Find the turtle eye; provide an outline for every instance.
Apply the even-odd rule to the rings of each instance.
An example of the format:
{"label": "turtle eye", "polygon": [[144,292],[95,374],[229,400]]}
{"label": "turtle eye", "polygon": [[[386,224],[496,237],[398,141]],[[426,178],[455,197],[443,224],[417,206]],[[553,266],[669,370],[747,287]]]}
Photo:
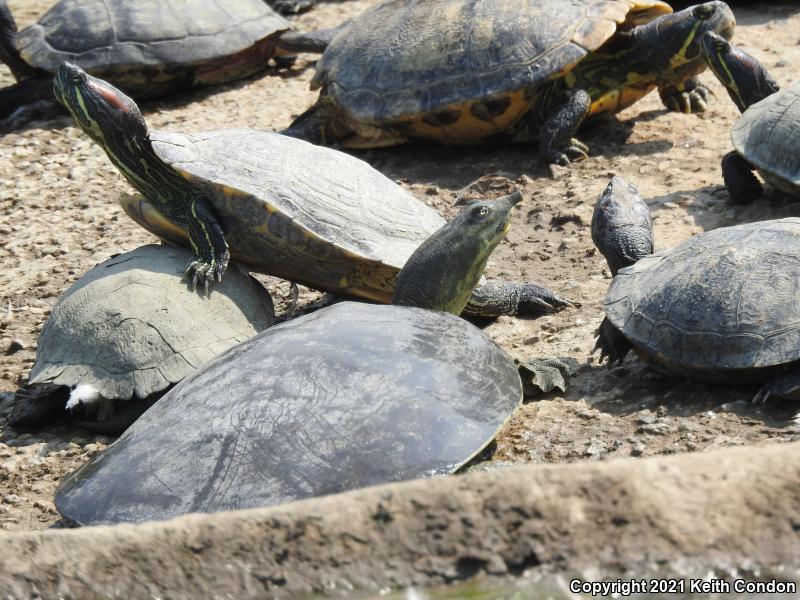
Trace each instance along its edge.
{"label": "turtle eye", "polygon": [[693,13],[694,16],[699,19],[704,20],[710,19],[714,14],[714,8],[707,4],[703,4],[695,7]]}
{"label": "turtle eye", "polygon": [[68,78],[71,83],[79,84],[86,81],[86,74],[81,71],[70,71]]}
{"label": "turtle eye", "polygon": [[484,206],[479,209],[478,214],[481,216],[485,216],[489,211],[488,207]]}

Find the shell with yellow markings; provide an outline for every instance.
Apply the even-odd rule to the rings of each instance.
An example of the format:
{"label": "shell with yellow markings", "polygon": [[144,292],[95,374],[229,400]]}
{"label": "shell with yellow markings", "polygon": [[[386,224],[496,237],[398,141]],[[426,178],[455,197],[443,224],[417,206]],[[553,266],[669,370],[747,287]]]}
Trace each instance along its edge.
{"label": "shell with yellow markings", "polygon": [[[211,201],[226,237],[232,257],[248,265],[253,270],[289,279],[315,288],[386,302],[391,300],[398,272],[415,249],[446,222],[440,215],[367,164],[351,156],[276,133],[243,129],[191,134],[150,132],[151,143],[158,157],[185,177]],[[186,245],[186,231],[169,222],[143,196],[135,195],[122,198],[123,210],[139,224],[162,238]]]}
{"label": "shell with yellow markings", "polygon": [[[365,141],[362,146],[391,144],[385,133],[386,127],[410,138],[436,139],[453,143],[468,142],[510,130],[537,103],[548,82],[561,78],[618,32],[672,12],[668,4],[657,0],[529,0],[469,2],[462,0],[386,0],[369,9],[331,42],[319,62],[312,86],[322,88],[327,100],[337,107],[344,125]],[[591,112],[605,111],[613,100],[614,110],[639,98],[642,91],[621,87],[614,98],[601,98]],[[377,143],[367,143],[371,136]]]}

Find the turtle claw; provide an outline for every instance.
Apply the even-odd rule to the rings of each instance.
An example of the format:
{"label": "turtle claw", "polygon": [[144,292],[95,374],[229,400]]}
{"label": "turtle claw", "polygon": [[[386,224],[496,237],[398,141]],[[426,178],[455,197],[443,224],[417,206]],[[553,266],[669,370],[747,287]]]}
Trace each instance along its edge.
{"label": "turtle claw", "polygon": [[208,296],[210,285],[214,280],[221,281],[221,276],[218,272],[219,265],[212,263],[208,263],[198,258],[191,260],[187,266],[185,272],[185,276],[189,282],[189,285],[192,292],[197,290],[198,284],[202,283],[204,290],[204,295]]}
{"label": "turtle claw", "polygon": [[708,102],[712,93],[709,88],[701,84],[698,84],[690,88],[680,89],[668,94],[662,95],[662,99],[667,109],[674,112],[680,112],[686,114],[705,112],[708,107]]}
{"label": "turtle claw", "polygon": [[552,152],[548,157],[550,164],[554,164],[567,167],[572,163],[589,159],[589,147],[575,138],[572,138],[567,146],[563,150],[563,152]]}

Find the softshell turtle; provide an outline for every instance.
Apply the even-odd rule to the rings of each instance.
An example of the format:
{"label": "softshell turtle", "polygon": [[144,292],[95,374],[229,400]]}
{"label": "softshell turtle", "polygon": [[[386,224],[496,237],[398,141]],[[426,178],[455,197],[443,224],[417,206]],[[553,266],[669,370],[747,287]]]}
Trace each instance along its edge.
{"label": "softshell turtle", "polygon": [[[754,399],[761,402],[772,396],[790,396],[800,390],[800,305],[797,301],[800,285],[800,218],[788,218],[721,228],[697,235],[673,248],[650,254],[653,238],[648,238],[649,222],[640,221],[639,234],[628,238],[636,241],[628,246],[628,257],[617,256],[616,263],[629,265],[619,270],[613,279],[605,302],[606,317],[599,331],[598,345],[612,364],[623,359],[631,348],[647,361],[670,372],[693,379],[718,383],[764,383]],[[594,218],[611,219],[627,211],[597,211]],[[612,254],[619,242],[606,240],[603,254]],[[605,225],[612,239],[621,230]]]}
{"label": "softshell turtle", "polygon": [[732,201],[738,203],[747,203],[758,197],[764,189],[752,171],[758,170],[764,180],[777,189],[796,196],[800,194],[800,154],[797,131],[800,126],[800,81],[782,90],[763,65],[750,55],[718,36],[706,34],[703,39],[703,54],[711,69],[724,86],[742,114],[731,130],[731,137],[735,150],[724,156],[722,162],[722,173]]}
{"label": "softshell turtle", "polygon": [[230,347],[251,337],[274,323],[274,308],[268,292],[243,270],[232,268],[231,273],[208,299],[188,289],[181,276],[186,261],[191,255],[185,248],[146,245],[104,261],[85,274],[63,294],[53,308],[38,341],[36,361],[29,375],[33,397],[26,401],[25,394],[18,398],[17,413],[11,423],[17,426],[40,424],[54,419],[80,404],[99,404],[103,430],[115,430],[130,423],[128,409],[141,412],[152,401],[201,365]]}
{"label": "softshell turtle", "polygon": [[538,139],[541,153],[553,164],[587,157],[587,147],[573,137],[586,117],[622,110],[657,87],[667,108],[687,112],[704,110],[709,91],[694,77],[706,67],[699,53],[699,35],[710,30],[731,38],[736,21],[725,2],[708,2],[674,14],[668,4],[655,0],[383,0],[363,13],[332,38],[318,63],[312,87],[322,89],[318,102],[294,121],[286,133],[315,142],[356,148],[385,146],[415,140],[462,144],[504,140],[527,141]]}
{"label": "softshell turtle", "polygon": [[451,473],[484,448],[522,400],[522,383],[512,360],[482,331],[456,315],[463,309],[489,255],[507,230],[518,195],[500,200],[475,202],[418,248],[401,272],[392,306],[343,302],[279,325],[229,350],[168,393],[106,450],[61,482],[55,497],[56,507],[67,518],[83,525],[166,519],[190,512],[210,512],[271,505],[391,481]]}
{"label": "softshell turtle", "polygon": [[[364,162],[353,157],[275,133],[250,130],[229,130],[191,134],[149,132],[139,109],[132,100],[106,82],[87,75],[77,67],[66,64],[58,68],[54,88],[56,97],[71,111],[76,121],[105,151],[127,180],[142,194],[123,199],[123,209],[144,228],[175,243],[191,244],[197,255],[187,270],[196,283],[222,279],[230,255],[257,271],[293,280],[317,289],[384,302],[391,300],[398,272],[416,247],[444,223],[443,217]],[[486,281],[475,289],[466,311],[483,315],[542,313],[571,305],[567,300],[539,286]]]}
{"label": "softshell turtle", "polygon": [[0,90],[0,118],[7,116],[19,107],[40,100],[52,99],[52,74],[63,61],[72,61],[90,72],[109,80],[137,99],[159,96],[192,86],[214,84],[249,76],[267,68],[271,57],[278,59],[290,53],[279,47],[279,36],[290,28],[289,24],[261,0],[61,0],[35,23],[19,32],[5,0],[0,0],[0,60],[8,65],[18,81],[16,85]]}

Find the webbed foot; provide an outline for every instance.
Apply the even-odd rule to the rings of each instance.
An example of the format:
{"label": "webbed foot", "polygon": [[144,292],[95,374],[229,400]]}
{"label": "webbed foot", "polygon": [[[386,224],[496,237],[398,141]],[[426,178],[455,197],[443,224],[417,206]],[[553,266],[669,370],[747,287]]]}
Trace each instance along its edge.
{"label": "webbed foot", "polygon": [[184,275],[189,282],[191,290],[195,291],[199,283],[203,286],[205,295],[209,294],[210,284],[214,282],[221,282],[229,260],[229,254],[227,252],[218,260],[214,259],[207,261],[200,257],[195,257],[188,263]]}
{"label": "webbed foot", "polygon": [[621,363],[632,348],[630,341],[605,317],[602,323],[595,333],[598,337],[596,344],[592,352],[600,349],[600,364],[608,357],[608,365],[609,369],[613,367],[615,363]]}
{"label": "webbed foot", "polygon": [[690,78],[681,84],[674,86],[670,86],[660,89],[660,95],[663,103],[668,110],[687,114],[703,112],[707,110],[708,106],[708,102],[712,93],[710,89],[699,82],[698,78]]}
{"label": "webbed foot", "polygon": [[[518,368],[525,388],[533,386],[543,393],[549,392],[556,388],[565,392],[570,379],[577,374],[577,364],[573,365],[560,359],[552,358],[532,358],[518,361]],[[531,395],[530,388],[525,395]],[[574,363],[574,359],[566,359]]]}
{"label": "webbed foot", "polygon": [[578,162],[588,159],[588,154],[589,150],[588,146],[583,143],[576,138],[571,138],[570,142],[563,152],[555,151],[549,152],[547,157],[549,164],[556,164],[562,166],[567,166],[573,162]]}
{"label": "webbed foot", "polygon": [[752,399],[752,404],[765,404],[771,397],[796,399],[800,398],[800,373],[787,373],[764,384]]}
{"label": "webbed foot", "polygon": [[536,317],[557,312],[565,308],[580,307],[579,303],[568,300],[546,288],[535,284],[520,284],[497,281],[487,281],[475,288],[465,309],[465,313],[472,316],[495,317],[502,315],[511,315],[531,317]]}

